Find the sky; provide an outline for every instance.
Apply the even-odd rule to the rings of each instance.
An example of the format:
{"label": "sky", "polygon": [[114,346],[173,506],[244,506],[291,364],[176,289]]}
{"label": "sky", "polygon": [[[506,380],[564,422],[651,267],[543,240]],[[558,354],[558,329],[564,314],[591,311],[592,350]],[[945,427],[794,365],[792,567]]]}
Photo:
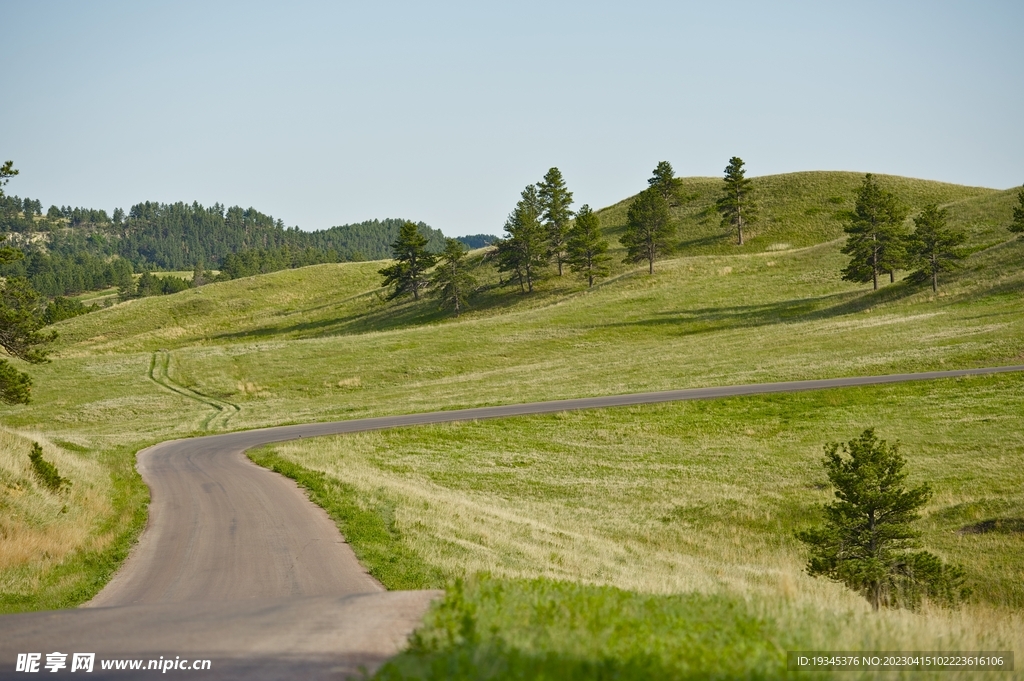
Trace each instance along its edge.
{"label": "sky", "polygon": [[1024,2],[599,2],[209,2],[49,2],[0,0],[0,161],[11,159],[20,172],[4,190],[52,204],[112,209],[148,200],[250,206],[307,230],[389,216],[423,221],[451,236],[500,232],[522,189],[556,165],[579,205],[608,206],[643,189],[657,162],[667,159],[679,176],[720,176],[732,155],[744,159],[749,177],[806,170],[844,170],[895,174],[1003,189],[1024,183]]}

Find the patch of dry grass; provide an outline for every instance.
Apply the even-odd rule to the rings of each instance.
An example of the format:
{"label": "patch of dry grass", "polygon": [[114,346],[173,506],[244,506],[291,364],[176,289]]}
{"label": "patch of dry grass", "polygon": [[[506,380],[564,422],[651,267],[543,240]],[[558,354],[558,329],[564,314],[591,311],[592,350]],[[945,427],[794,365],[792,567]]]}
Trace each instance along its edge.
{"label": "patch of dry grass", "polygon": [[[32,592],[40,575],[61,562],[71,553],[82,548],[101,549],[110,538],[94,536],[97,520],[111,514],[111,483],[108,471],[85,452],[66,449],[55,444],[40,433],[22,432],[0,429],[0,515],[0,539],[4,548],[0,555],[0,592]],[[33,473],[28,455],[32,442],[37,442],[43,447],[43,457],[56,466],[61,476],[72,482],[68,489],[55,492],[42,485]]]}

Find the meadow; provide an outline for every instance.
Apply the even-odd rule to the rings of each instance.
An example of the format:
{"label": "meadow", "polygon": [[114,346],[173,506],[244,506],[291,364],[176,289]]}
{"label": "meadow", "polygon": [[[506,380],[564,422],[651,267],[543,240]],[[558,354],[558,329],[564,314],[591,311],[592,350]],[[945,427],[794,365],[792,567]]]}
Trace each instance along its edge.
{"label": "meadow", "polygon": [[[391,587],[450,584],[454,594],[388,675],[458,667],[474,678],[508,663],[590,677],[599,668],[625,676],[662,671],[684,677],[733,649],[749,651],[727,675],[776,676],[780,651],[797,644],[870,649],[886,646],[1017,646],[1022,600],[1020,462],[1020,378],[1000,377],[604,411],[376,433],[254,452],[256,459],[304,481],[316,503],[333,507],[346,536]],[[938,296],[903,279],[876,291],[840,280],[842,217],[862,176],[852,173],[801,173],[763,178],[762,222],[740,249],[709,211],[719,180],[688,178],[688,200],[675,210],[680,234],[676,253],[656,264],[654,275],[623,262],[618,242],[626,201],[599,212],[614,256],[612,274],[589,291],[575,276],[548,276],[530,297],[504,285],[481,251],[470,254],[481,286],[467,315],[451,319],[431,301],[388,303],[379,287],[381,262],[320,265],[224,282],[170,295],[133,300],[59,323],[51,364],[27,367],[35,382],[33,404],[3,408],[0,504],[5,552],[0,568],[0,610],[13,611],[78,604],[102,587],[144,524],[146,489],[133,470],[134,451],[163,439],[262,426],[661,389],[1024,363],[1024,242],[1005,231],[1015,193],[881,176],[913,209],[933,200],[947,206],[953,221],[969,231],[972,254],[963,270],[942,279]],[[977,600],[961,611],[891,612],[873,618],[858,597],[806,575],[792,531],[815,518],[815,504],[825,500],[819,461],[824,441],[850,439],[869,426],[905,443],[914,479],[932,481],[937,491],[922,522],[929,548],[966,566]],[[74,484],[63,497],[41,488],[31,476],[26,453],[33,440]]]}
{"label": "meadow", "polygon": [[[722,673],[783,676],[786,650],[1014,650],[1022,644],[1024,477],[1019,464],[1024,445],[1024,377],[1014,375],[612,409],[401,429],[274,445],[251,453],[252,459],[303,479],[290,464],[346,486],[335,490],[355,506],[338,517],[362,559],[387,585],[434,587],[465,579],[461,617],[470,616],[478,633],[468,644],[461,633],[449,636],[444,618],[425,634],[443,642],[395,663],[419,671],[442,659],[469,666],[474,678],[496,648],[528,660],[577,660],[582,679],[593,665],[620,668],[620,678],[643,678],[642,670],[661,669],[669,677],[708,669],[706,663],[745,650],[743,662],[719,668]],[[909,461],[910,485],[927,481],[935,491],[921,519],[923,546],[965,567],[974,590],[973,603],[954,612],[933,606],[915,614],[897,611],[871,612],[866,601],[842,586],[805,575],[806,551],[792,534],[819,521],[821,504],[832,498],[821,464],[824,443],[851,439],[868,426],[900,443]],[[724,608],[746,625],[733,632],[731,619],[720,625],[723,635],[673,648],[695,616],[708,628]],[[367,514],[382,517],[389,540],[401,547],[387,551],[358,534]],[[677,624],[632,627],[611,616],[620,602],[640,621],[651,608]],[[406,556],[396,571],[393,555]],[[541,633],[536,619],[550,618]]]}

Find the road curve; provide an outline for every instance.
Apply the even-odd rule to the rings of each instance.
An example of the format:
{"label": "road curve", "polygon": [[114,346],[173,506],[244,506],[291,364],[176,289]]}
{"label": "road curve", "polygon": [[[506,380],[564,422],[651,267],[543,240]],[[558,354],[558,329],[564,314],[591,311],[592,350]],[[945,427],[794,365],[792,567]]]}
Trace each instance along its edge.
{"label": "road curve", "polygon": [[[60,652],[97,652],[97,659],[116,656],[206,658],[213,662],[206,679],[261,678],[333,678],[362,666],[372,669],[398,650],[437,592],[387,592],[367,574],[324,511],[313,505],[293,482],[253,464],[243,455],[246,449],[273,442],[404,426],[668,402],[882,384],[1024,371],[1022,365],[989,368],[729,386],[561,400],[270,428],[166,442],[139,452],[138,469],[151,490],[149,524],[132,554],[114,578],[84,609],[0,616],[0,678],[21,678],[14,672],[16,654]],[[109,671],[109,678],[125,678],[125,672]]]}

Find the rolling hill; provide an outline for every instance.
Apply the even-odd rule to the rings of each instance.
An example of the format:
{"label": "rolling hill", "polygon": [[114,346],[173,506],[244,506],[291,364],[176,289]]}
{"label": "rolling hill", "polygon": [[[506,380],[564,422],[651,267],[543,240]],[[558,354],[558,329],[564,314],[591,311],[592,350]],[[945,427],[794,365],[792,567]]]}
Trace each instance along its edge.
{"label": "rolling hill", "polygon": [[[45,560],[22,558],[0,565],[4,608],[24,609],[80,602],[101,584],[141,526],[145,489],[131,471],[136,449],[161,439],[256,426],[685,387],[1024,363],[1024,241],[1006,231],[1016,193],[879,175],[913,210],[936,201],[969,233],[973,252],[962,270],[943,279],[939,296],[902,278],[876,292],[841,280],[842,212],[851,208],[860,174],[806,172],[755,179],[763,220],[739,248],[711,210],[720,179],[686,178],[675,253],[656,264],[655,275],[623,262],[619,242],[629,198],[598,213],[612,244],[613,273],[592,290],[573,276],[547,276],[532,296],[503,285],[482,249],[470,255],[481,287],[468,313],[453,320],[431,301],[387,303],[379,288],[379,262],[324,264],[218,283],[168,296],[136,300],[59,323],[52,364],[28,368],[35,381],[35,403],[1,410],[7,430],[0,492],[9,534],[25,544],[49,541]],[[730,646],[757,648],[756,666],[735,671],[774,676],[779,644],[836,647],[856,634],[856,645],[923,650],[940,645],[1019,647],[1024,594],[1016,577],[1022,568],[1019,534],[966,533],[962,528],[990,520],[1023,518],[1021,378],[1007,376],[906,387],[739,399],[701,406],[667,406],[410,430],[282,446],[254,455],[267,465],[299,467],[343,486],[392,532],[390,541],[445,578],[469,578],[480,569],[492,577],[470,584],[460,607],[475,608],[489,645],[586,662],[599,659],[599,635],[573,628],[613,602],[630,612],[668,607],[681,626],[715,627],[725,612],[737,613],[729,644],[703,641],[694,654],[715,656]],[[924,520],[929,546],[968,567],[980,600],[960,616],[938,611],[870,620],[857,597],[804,575],[792,531],[814,517],[813,504],[823,501],[818,463],[826,439],[847,439],[874,423],[913,452],[912,475],[937,489]],[[62,502],[67,513],[45,515],[58,502],[34,482],[20,453],[32,439],[44,442],[47,454],[82,480]],[[547,593],[578,606],[578,620],[550,614],[555,638],[540,640],[533,626]],[[673,639],[668,626],[645,639],[626,636],[616,661]],[[456,641],[439,655],[476,654]],[[656,663],[678,672],[680,661],[667,654]]]}

